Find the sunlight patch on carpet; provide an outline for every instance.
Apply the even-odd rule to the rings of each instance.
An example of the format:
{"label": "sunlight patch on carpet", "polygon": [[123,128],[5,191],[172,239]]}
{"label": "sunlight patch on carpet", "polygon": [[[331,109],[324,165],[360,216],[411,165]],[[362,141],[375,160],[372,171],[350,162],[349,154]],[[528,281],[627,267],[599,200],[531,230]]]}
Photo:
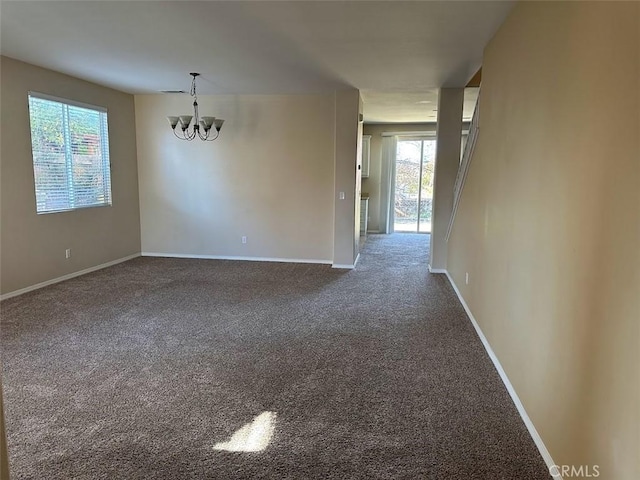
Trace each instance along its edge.
{"label": "sunlight patch on carpet", "polygon": [[221,450],[235,452],[256,452],[263,451],[269,444],[275,429],[276,413],[274,412],[265,411],[257,416],[249,423],[237,430],[231,437],[229,441],[218,443],[213,446],[214,450]]}

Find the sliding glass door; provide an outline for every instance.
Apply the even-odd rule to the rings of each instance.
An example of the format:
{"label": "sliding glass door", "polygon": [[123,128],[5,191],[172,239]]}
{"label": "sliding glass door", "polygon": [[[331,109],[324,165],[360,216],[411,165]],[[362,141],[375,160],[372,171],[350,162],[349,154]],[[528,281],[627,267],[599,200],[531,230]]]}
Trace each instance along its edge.
{"label": "sliding glass door", "polygon": [[399,139],[397,148],[396,163],[394,214],[394,230],[398,232],[431,233],[431,223],[436,139],[432,138],[414,138],[412,139]]}

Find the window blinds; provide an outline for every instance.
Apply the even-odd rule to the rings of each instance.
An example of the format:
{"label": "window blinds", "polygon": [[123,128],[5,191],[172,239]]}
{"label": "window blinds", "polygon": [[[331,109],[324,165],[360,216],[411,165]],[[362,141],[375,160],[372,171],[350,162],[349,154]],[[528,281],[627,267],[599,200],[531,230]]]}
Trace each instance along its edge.
{"label": "window blinds", "polygon": [[50,213],[95,206],[111,205],[111,186],[107,120],[107,113],[105,108],[90,106],[29,92],[29,107],[37,213]]}

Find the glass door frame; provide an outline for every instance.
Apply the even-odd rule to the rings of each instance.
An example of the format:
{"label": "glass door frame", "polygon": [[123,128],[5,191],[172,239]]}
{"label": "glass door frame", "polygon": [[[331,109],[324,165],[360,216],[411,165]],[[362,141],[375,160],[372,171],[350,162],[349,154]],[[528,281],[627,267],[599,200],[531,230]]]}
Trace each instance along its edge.
{"label": "glass door frame", "polygon": [[[432,141],[437,142],[436,131],[431,132],[415,133],[406,135],[398,134],[396,152],[393,162],[397,162],[398,148],[400,143],[404,141],[420,141],[420,164],[418,182],[419,187],[418,190],[417,209],[416,232],[399,230],[398,233],[414,233],[431,234],[433,230],[422,232],[420,230],[421,213],[422,195],[422,178],[425,164],[424,157],[424,141]],[[435,152],[434,154],[434,178],[435,176]],[[394,197],[396,189],[394,184],[394,186]],[[394,183],[397,181],[397,176],[394,180]],[[395,197],[392,201],[395,203]],[[430,208],[433,209],[433,203]]]}

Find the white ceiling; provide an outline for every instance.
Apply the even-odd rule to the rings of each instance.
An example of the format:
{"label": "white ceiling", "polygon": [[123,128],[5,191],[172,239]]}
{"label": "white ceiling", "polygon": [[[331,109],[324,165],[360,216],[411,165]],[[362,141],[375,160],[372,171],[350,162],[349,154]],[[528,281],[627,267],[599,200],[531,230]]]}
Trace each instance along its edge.
{"label": "white ceiling", "polygon": [[480,66],[484,47],[513,6],[511,1],[260,1],[3,1],[0,5],[0,52],[5,55],[131,93],[156,93],[163,90],[189,90],[189,71],[202,73],[198,83],[199,94],[287,94],[324,92],[347,86],[360,89],[365,103],[365,122],[412,122],[435,121],[433,109],[437,109],[437,88],[443,86],[462,87]]}

